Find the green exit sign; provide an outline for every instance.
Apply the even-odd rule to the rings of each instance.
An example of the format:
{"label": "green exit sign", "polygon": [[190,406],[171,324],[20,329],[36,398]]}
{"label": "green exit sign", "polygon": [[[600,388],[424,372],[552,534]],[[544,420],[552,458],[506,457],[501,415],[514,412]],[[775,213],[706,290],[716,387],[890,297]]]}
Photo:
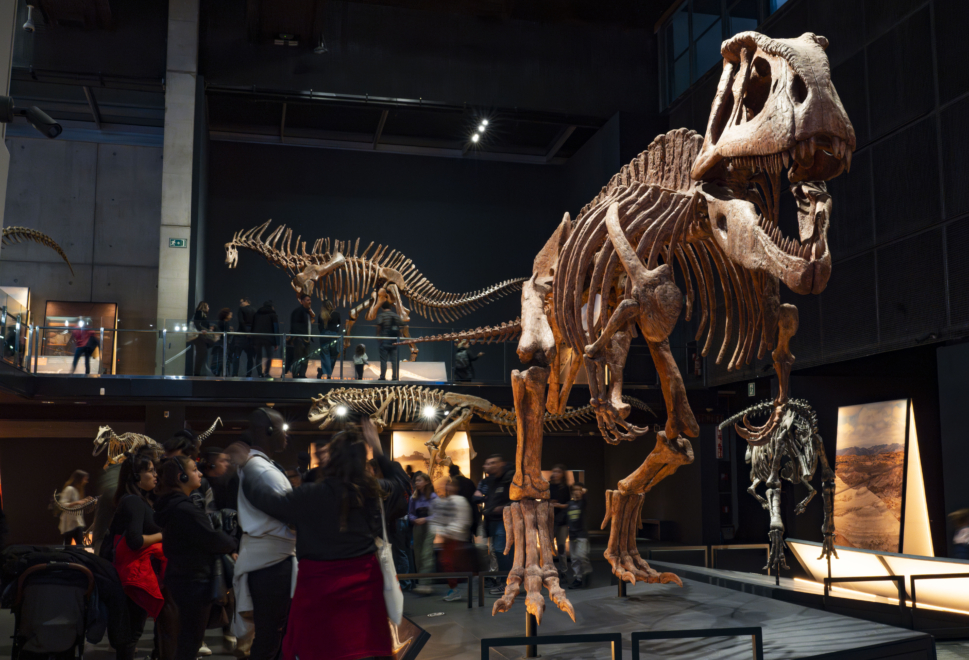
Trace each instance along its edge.
{"label": "green exit sign", "polygon": [[182,238],[169,238],[169,248],[186,248],[187,246],[188,239]]}

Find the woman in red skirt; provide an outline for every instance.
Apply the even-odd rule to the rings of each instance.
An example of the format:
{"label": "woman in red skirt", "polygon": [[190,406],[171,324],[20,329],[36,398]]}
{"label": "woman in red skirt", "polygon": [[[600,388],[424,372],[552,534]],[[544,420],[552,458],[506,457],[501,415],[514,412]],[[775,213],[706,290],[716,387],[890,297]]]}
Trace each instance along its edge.
{"label": "woman in red skirt", "polygon": [[375,538],[382,535],[379,501],[382,494],[375,478],[366,470],[367,452],[363,439],[354,432],[342,432],[327,444],[328,461],[322,468],[322,479],[302,486],[288,493],[258,492],[248,499],[253,505],[271,516],[296,527],[296,553],[299,563],[296,589],[292,601],[283,651],[284,660],[358,660],[362,658],[390,656],[392,652],[390,626],[383,596],[383,579],[376,551]]}

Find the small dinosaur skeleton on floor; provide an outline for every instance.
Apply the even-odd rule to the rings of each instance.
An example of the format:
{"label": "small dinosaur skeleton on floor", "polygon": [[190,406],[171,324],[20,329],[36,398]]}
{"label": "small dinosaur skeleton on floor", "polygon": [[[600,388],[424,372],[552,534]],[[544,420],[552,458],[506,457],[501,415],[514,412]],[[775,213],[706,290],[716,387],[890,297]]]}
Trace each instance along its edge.
{"label": "small dinosaur skeleton on floor", "polygon": [[[351,412],[368,415],[379,431],[394,423],[436,421],[439,413],[446,412],[444,418],[437,424],[430,440],[426,444],[430,452],[429,473],[433,481],[444,476],[452,461],[446,454],[447,447],[456,432],[466,427],[471,417],[475,416],[497,425],[512,435],[517,424],[516,412],[495,405],[480,397],[418,386],[387,386],[371,388],[337,388],[313,398],[308,420],[322,429]],[[579,408],[569,409],[560,414],[544,413],[544,428],[549,431],[564,430],[592,421],[595,415],[593,406],[587,405]],[[653,411],[644,401],[628,396],[623,396],[623,401],[633,407],[655,415]],[[476,455],[469,438],[469,451],[472,459]]]}
{"label": "small dinosaur skeleton on floor", "polygon": [[[108,426],[101,426],[97,435],[94,440],[93,456],[97,456],[107,448],[107,459],[104,468],[121,463],[132,453],[144,448],[149,448],[153,450],[163,451],[162,446],[151,438],[145,435],[129,432],[118,435]],[[197,448],[213,433],[218,425],[223,424],[218,416],[210,428],[198,435],[195,442]]]}
{"label": "small dinosaur skeleton on floor", "polygon": [[[795,508],[795,515],[802,514],[817,492],[810,483],[820,462],[822,470],[822,494],[824,502],[824,512],[822,558],[830,554],[837,558],[834,542],[835,531],[833,509],[835,474],[827,460],[822,440],[817,431],[817,415],[806,400],[790,399],[784,405],[778,423],[764,444],[748,444],[745,460],[751,467],[751,485],[747,490],[770,514],[770,553],[766,569],[777,571],[788,568],[785,558],[784,526],[781,517],[781,478],[793,484],[802,483],[809,493]],[[721,431],[752,416],[768,416],[775,413],[775,401],[768,400],[752,406],[729,418],[720,424]],[[766,499],[755,491],[761,483],[766,485]]]}
{"label": "small dinosaur skeleton on floor", "polygon": [[74,274],[73,268],[66,254],[63,250],[53,239],[39,231],[24,227],[12,226],[3,228],[0,243],[5,246],[26,241],[34,241],[52,249],[66,262],[70,269],[73,276]]}

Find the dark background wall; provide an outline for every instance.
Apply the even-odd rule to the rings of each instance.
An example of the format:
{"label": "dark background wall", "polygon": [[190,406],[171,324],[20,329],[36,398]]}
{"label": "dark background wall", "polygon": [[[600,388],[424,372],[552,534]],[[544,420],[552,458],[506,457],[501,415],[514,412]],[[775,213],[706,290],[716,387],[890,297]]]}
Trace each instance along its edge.
{"label": "dark background wall", "polygon": [[[940,410],[942,467],[932,478],[937,479],[941,478],[944,483],[945,509],[947,513],[962,509],[969,508],[969,484],[965,477],[965,469],[969,462],[969,444],[966,440],[966,405],[969,400],[969,344],[961,343],[956,345],[940,347],[938,351],[938,386]],[[950,550],[953,530],[950,525],[947,531],[946,539]],[[926,483],[930,475],[926,475]]]}
{"label": "dark background wall", "polygon": [[[759,29],[773,37],[792,37],[809,31],[828,37],[833,80],[857,133],[858,145],[851,172],[828,184],[835,204],[829,238],[835,264],[827,290],[819,296],[799,297],[785,291],[784,299],[799,306],[801,326],[793,344],[798,368],[887,351],[939,338],[964,336],[969,330],[969,310],[964,293],[969,282],[969,197],[964,154],[969,145],[969,77],[961,64],[969,59],[969,47],[963,33],[969,17],[969,5],[961,0],[796,0],[789,2]],[[669,108],[669,128],[684,126],[704,133],[721,70],[717,66]],[[711,383],[744,380],[757,372],[758,364],[731,374],[709,362]],[[782,223],[794,219],[789,193]]]}

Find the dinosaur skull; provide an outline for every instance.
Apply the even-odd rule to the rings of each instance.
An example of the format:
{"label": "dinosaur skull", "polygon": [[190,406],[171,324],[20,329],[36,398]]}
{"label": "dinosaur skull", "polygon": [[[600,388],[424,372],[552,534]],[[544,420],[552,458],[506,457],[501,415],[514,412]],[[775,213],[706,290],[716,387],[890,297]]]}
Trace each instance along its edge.
{"label": "dinosaur skull", "polygon": [[226,256],[225,264],[231,269],[237,266],[239,257],[237,248],[234,243],[230,242],[225,244]]}
{"label": "dinosaur skull", "polygon": [[[822,292],[832,269],[827,239],[831,202],[824,183],[849,169],[856,142],[854,131],[832,83],[825,38],[807,33],[796,39],[773,39],[751,32],[736,35],[723,43],[724,69],[710,115],[704,143],[691,172],[697,182],[698,215],[706,221],[714,239],[735,264],[779,277],[791,290],[802,294]],[[784,237],[777,226],[781,171],[789,167],[787,175],[798,206],[799,236],[792,238]]]}
{"label": "dinosaur skull", "polygon": [[324,429],[334,421],[334,417],[332,413],[330,404],[322,394],[321,396],[312,398],[312,404],[308,413],[308,419],[312,424],[317,424],[319,429]]}
{"label": "dinosaur skull", "polygon": [[94,448],[92,454],[94,457],[105,451],[103,450],[108,447],[109,441],[112,435],[112,429],[108,426],[101,426],[97,435],[94,441]]}

